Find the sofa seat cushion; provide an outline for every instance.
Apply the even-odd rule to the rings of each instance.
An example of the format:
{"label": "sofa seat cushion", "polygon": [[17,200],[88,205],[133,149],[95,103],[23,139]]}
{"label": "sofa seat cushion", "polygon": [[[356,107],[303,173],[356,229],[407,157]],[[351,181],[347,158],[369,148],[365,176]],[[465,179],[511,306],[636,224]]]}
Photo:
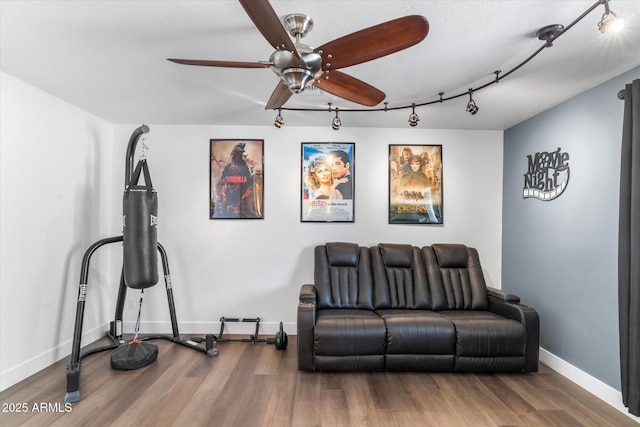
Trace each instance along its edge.
{"label": "sofa seat cushion", "polygon": [[353,309],[324,309],[318,310],[314,332],[314,355],[324,356],[384,355],[386,331],[384,322],[374,311]]}
{"label": "sofa seat cushion", "polygon": [[492,357],[515,356],[524,356],[526,348],[526,330],[522,324],[514,320],[508,319],[493,313],[486,311],[460,310],[446,310],[437,313],[452,321],[455,327],[456,339],[456,356],[463,357]]}
{"label": "sofa seat cushion", "polygon": [[455,329],[451,320],[432,311],[424,310],[390,309],[388,310],[377,310],[376,313],[384,320],[387,332],[386,354],[440,354],[455,355],[456,338]]}

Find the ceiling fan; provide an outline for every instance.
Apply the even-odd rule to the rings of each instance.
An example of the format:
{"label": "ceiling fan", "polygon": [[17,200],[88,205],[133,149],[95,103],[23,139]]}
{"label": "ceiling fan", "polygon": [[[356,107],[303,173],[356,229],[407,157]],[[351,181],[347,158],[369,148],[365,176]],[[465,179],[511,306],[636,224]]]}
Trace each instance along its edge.
{"label": "ceiling fan", "polygon": [[[270,68],[281,79],[267,103],[265,109],[276,109],[282,107],[294,93],[299,93],[311,85],[338,97],[366,106],[374,106],[383,101],[386,96],[382,91],[360,80],[337,70],[347,67],[373,60],[399,51],[415,45],[425,38],[429,30],[428,21],[423,16],[411,15],[385,22],[350,34],[334,40],[316,48],[304,44],[299,41],[313,28],[313,20],[304,14],[289,14],[284,19],[284,26],[267,0],[239,0],[249,17],[268,42],[276,49],[271,55],[269,61],[248,62],[232,61],[180,59],[168,58],[172,62],[188,65],[240,68]],[[295,44],[289,35],[295,38]]]}

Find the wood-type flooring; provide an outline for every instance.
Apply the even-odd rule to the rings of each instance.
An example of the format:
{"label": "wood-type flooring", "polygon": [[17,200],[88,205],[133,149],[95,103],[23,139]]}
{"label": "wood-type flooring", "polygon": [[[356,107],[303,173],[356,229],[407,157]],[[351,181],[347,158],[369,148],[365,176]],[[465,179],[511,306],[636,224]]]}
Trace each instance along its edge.
{"label": "wood-type flooring", "polygon": [[[115,371],[110,368],[109,351],[90,355],[82,360],[80,383],[81,400],[67,408],[63,402],[66,386],[66,358],[0,393],[0,423],[2,427],[25,426],[177,426],[268,427],[307,426],[383,426],[387,427],[468,426],[639,426],[636,422],[544,365],[534,374],[461,374],[386,372],[301,372],[297,370],[296,337],[290,335],[288,350],[280,351],[270,344],[219,343],[220,356],[214,358],[166,340],[156,340],[160,355],[155,363],[137,371]],[[91,345],[105,345],[105,338]]]}

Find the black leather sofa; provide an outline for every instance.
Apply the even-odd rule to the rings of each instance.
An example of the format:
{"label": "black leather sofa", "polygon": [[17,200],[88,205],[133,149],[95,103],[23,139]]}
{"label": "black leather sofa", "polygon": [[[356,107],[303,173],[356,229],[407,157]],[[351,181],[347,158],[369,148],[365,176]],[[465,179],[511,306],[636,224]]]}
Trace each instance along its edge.
{"label": "black leather sofa", "polygon": [[300,290],[297,315],[298,365],[299,370],[345,370],[352,371],[375,370],[452,372],[536,372],[538,368],[539,346],[539,317],[534,309],[521,304],[517,296],[486,286],[476,249],[458,244],[435,244],[421,248],[400,244],[380,244],[370,248],[351,243],[326,243],[315,248],[314,284],[303,284]]}

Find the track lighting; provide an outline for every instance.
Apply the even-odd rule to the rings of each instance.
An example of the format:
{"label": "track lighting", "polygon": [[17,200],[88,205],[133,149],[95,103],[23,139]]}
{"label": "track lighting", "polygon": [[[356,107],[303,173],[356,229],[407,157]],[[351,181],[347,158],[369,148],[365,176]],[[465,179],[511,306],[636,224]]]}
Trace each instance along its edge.
{"label": "track lighting", "polygon": [[274,125],[277,128],[281,128],[284,124],[285,123],[283,118],[281,115],[281,108],[278,108],[278,114],[275,120]]}
{"label": "track lighting", "polygon": [[466,107],[466,111],[470,113],[471,115],[475,115],[478,111],[479,109],[472,97],[473,91],[470,87],[469,91],[469,95],[470,99]]}
{"label": "track lighting", "polygon": [[623,28],[625,23],[623,18],[619,18],[615,13],[611,11],[609,7],[608,0],[600,0],[600,2],[604,4],[605,8],[605,12],[602,16],[601,20],[598,22],[598,26],[599,30],[603,33],[615,33],[620,32]]}
{"label": "track lighting", "polygon": [[336,115],[332,122],[332,129],[338,131],[341,125],[341,121],[338,115],[339,110],[336,106],[336,110],[335,108]]}
{"label": "track lighting", "polygon": [[[599,30],[603,33],[617,32],[623,29],[624,19],[618,17],[609,7],[609,0],[595,0],[594,4],[573,21],[565,26],[560,24],[549,25],[542,28],[536,33],[537,38],[546,43],[521,62],[505,72],[498,70],[492,72],[495,76],[492,80],[467,91],[449,95],[445,97],[442,91],[438,93],[439,97],[436,99],[409,105],[390,107],[385,100],[383,108],[343,108],[343,111],[356,112],[393,111],[411,108],[412,112],[408,121],[411,127],[416,127],[419,118],[415,111],[416,106],[421,107],[445,102],[469,95],[469,100],[466,106],[466,111],[473,115],[477,114],[479,109],[472,97],[474,91],[482,90],[501,81],[525,65],[547,48],[553,46],[554,42],[601,5],[605,6],[605,11],[598,23]],[[289,71],[291,75],[288,84],[301,88],[308,84],[307,76],[295,73],[300,70],[293,69]],[[323,108],[291,108],[283,107],[284,110],[318,112],[327,110]],[[338,110],[336,106],[335,111],[336,115],[332,122],[332,128],[337,131],[341,126],[341,122],[338,116]],[[278,108],[279,113],[275,123],[276,127],[281,127],[284,123]],[[332,103],[328,103],[330,113],[334,110]]]}
{"label": "track lighting", "polygon": [[410,126],[414,127],[417,126],[419,119],[418,115],[415,112],[415,103],[413,103],[412,106],[412,112],[410,116],[408,121],[410,125]]}

